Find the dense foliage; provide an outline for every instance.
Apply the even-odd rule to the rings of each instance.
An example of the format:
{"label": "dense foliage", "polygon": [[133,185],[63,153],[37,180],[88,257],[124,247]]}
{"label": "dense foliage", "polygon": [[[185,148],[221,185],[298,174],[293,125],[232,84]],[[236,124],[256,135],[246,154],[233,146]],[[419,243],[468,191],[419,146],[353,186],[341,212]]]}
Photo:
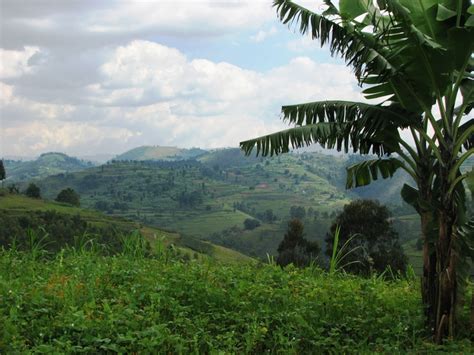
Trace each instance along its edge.
{"label": "dense foliage", "polygon": [[63,214],[52,210],[48,211],[33,211],[27,214],[19,214],[12,211],[4,210],[0,210],[0,246],[8,249],[12,247],[22,250],[27,250],[34,244],[44,250],[51,253],[55,253],[65,247],[76,247],[80,244],[88,243],[90,248],[92,242],[101,248],[104,253],[108,254],[120,251],[120,240],[118,236],[130,233],[132,229],[110,224],[107,225],[95,226],[88,222],[78,215]]}
{"label": "dense foliage", "polygon": [[78,207],[80,206],[80,196],[71,188],[67,188],[63,190],[57,195],[57,196],[55,200],[59,202],[63,202]]}
{"label": "dense foliage", "polygon": [[320,252],[320,247],[318,243],[314,241],[309,241],[304,238],[304,225],[300,220],[295,218],[288,222],[288,229],[277,249],[278,253],[276,261],[278,265],[285,266],[292,264],[298,267],[307,267],[312,263],[316,262]]}
{"label": "dense foliage", "polygon": [[[71,254],[62,253],[51,261],[33,260],[28,254],[0,253],[0,353],[44,352],[75,353],[79,352],[204,353],[216,352],[243,353],[256,353],[271,352],[292,353],[405,352],[409,350],[423,352],[435,350],[433,346],[422,342],[422,315],[417,282],[404,280],[387,283],[378,279],[362,279],[354,277],[330,277],[318,269],[282,269],[269,265],[243,265],[233,266],[172,258],[165,251],[151,259],[127,255],[116,257],[101,257],[88,253]],[[474,349],[467,339],[461,342],[450,343],[446,350],[469,353]]]}
{"label": "dense foliage", "polygon": [[330,257],[333,252],[333,236],[337,228],[340,227],[339,244],[338,249],[347,243],[347,250],[350,251],[344,261],[345,266],[343,270],[359,274],[368,275],[373,271],[380,273],[384,272],[388,266],[394,272],[405,272],[407,267],[407,259],[398,240],[398,236],[390,221],[390,214],[387,208],[376,201],[370,200],[355,200],[345,206],[343,210],[336,218],[326,239],[326,255]]}
{"label": "dense foliage", "polygon": [[25,195],[28,197],[33,198],[41,198],[41,191],[39,187],[34,183],[30,183],[25,191]]}

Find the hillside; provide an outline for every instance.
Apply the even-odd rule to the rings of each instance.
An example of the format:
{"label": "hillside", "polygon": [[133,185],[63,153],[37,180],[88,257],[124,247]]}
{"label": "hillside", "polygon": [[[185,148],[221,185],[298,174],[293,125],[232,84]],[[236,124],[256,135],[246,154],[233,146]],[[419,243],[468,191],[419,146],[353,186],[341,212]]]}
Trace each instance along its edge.
{"label": "hillside", "polygon": [[143,161],[151,160],[170,161],[183,160],[195,158],[206,153],[206,151],[198,148],[185,149],[176,147],[156,146],[141,146],[128,151],[115,157],[113,160],[122,161],[126,160]]}
{"label": "hillside", "polygon": [[41,178],[62,173],[68,173],[83,170],[94,166],[93,163],[75,158],[62,153],[51,152],[43,154],[35,160],[29,161],[19,161],[5,160],[5,166],[7,177],[6,183],[18,181],[24,181],[32,179]]}
{"label": "hillside", "polygon": [[183,236],[177,233],[166,231],[129,220],[121,217],[109,216],[97,211],[74,207],[65,204],[37,199],[33,199],[20,195],[7,194],[3,193],[0,196],[0,218],[4,219],[11,217],[19,218],[21,222],[27,219],[22,217],[32,216],[40,212],[53,211],[60,215],[74,216],[78,216],[92,227],[105,228],[110,228],[116,231],[116,238],[118,239],[122,233],[126,233],[130,231],[137,230],[148,239],[153,248],[157,240],[167,246],[172,244],[185,252],[191,254],[197,253],[208,256],[217,260],[227,262],[244,262],[251,261],[251,259],[233,250],[230,250],[207,242],[203,242],[187,236]]}
{"label": "hillside", "polygon": [[[318,153],[288,154],[272,158],[247,158],[236,148],[208,152],[195,160],[171,161],[115,161],[105,165],[74,173],[52,176],[38,182],[45,197],[53,199],[63,188],[72,187],[80,194],[83,206],[100,210],[111,215],[119,216],[205,240],[238,250],[248,255],[266,258],[267,253],[274,254],[287,226],[287,222],[293,215],[290,209],[302,208],[304,215],[297,215],[304,220],[307,238],[311,240],[319,240],[324,248],[323,241],[331,221],[342,206],[358,196],[351,191],[345,190],[345,169],[347,162],[346,157],[325,155]],[[244,223],[247,218],[259,220],[260,226],[251,230],[245,229]]]}
{"label": "hillside", "polygon": [[[318,211],[321,224],[336,210],[340,209],[351,197],[338,187],[343,183],[339,175],[343,174],[343,160],[338,161],[322,155],[290,155],[269,159],[246,159],[239,150],[213,152],[202,157],[202,161],[191,160],[172,162],[115,161],[109,164],[72,174],[52,176],[37,183],[47,198],[54,198],[60,190],[66,187],[73,187],[82,197],[82,204],[89,208],[95,208],[112,215],[121,216],[148,224],[176,231],[202,239],[212,240],[221,238],[216,236],[231,228],[236,228],[240,237],[238,250],[253,256],[266,257],[266,253],[274,253],[278,244],[284,233],[292,205]],[[244,230],[244,220],[249,219],[259,219],[263,227],[252,231]],[[312,239],[322,239],[325,235],[321,229],[309,234]],[[255,236],[265,248],[255,248]],[[235,247],[235,238],[222,245]],[[233,164],[232,155],[238,161]],[[311,222],[315,216],[311,213]],[[341,172],[338,176],[337,169]]]}

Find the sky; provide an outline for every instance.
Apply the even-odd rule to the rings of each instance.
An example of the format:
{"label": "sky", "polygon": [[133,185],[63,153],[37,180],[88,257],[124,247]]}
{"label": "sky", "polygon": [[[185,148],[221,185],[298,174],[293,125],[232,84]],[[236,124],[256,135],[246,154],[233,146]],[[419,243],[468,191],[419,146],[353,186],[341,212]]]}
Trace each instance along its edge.
{"label": "sky", "polygon": [[[36,156],[44,152],[58,151],[77,156],[100,154],[118,154],[140,145],[151,145],[210,148],[237,147],[238,142],[286,128],[279,118],[282,105],[329,99],[361,100],[354,76],[342,61],[329,56],[329,51],[280,22],[270,0],[157,0],[153,1],[47,0],[0,0],[0,156]],[[320,0],[297,2],[316,11],[323,10]]]}

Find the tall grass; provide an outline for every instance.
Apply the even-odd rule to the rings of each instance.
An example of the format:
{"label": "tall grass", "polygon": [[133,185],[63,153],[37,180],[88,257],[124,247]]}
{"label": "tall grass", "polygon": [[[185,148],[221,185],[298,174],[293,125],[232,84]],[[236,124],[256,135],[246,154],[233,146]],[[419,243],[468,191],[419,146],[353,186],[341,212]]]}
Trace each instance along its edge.
{"label": "tall grass", "polygon": [[344,260],[351,254],[362,248],[362,246],[357,246],[349,250],[349,246],[351,242],[354,238],[358,237],[358,234],[352,235],[338,250],[340,234],[340,226],[336,226],[336,229],[334,235],[332,255],[329,264],[329,274],[332,275],[342,270],[346,267],[353,264],[361,263],[361,261],[356,260],[348,262],[343,264]]}
{"label": "tall grass", "polygon": [[135,231],[130,234],[120,236],[121,246],[122,248],[121,255],[130,257],[135,258],[143,258],[150,254],[150,244],[139,231]]}
{"label": "tall grass", "polygon": [[27,246],[27,250],[32,259],[35,260],[47,254],[47,246],[51,244],[51,241],[48,240],[49,234],[42,228],[35,230],[29,227],[26,231]]}
{"label": "tall grass", "polygon": [[72,247],[65,248],[70,252],[75,255],[82,255],[91,254],[96,255],[105,254],[107,251],[107,246],[103,244],[97,242],[98,236],[95,234],[85,231],[83,234],[74,236],[73,239],[73,243]]}

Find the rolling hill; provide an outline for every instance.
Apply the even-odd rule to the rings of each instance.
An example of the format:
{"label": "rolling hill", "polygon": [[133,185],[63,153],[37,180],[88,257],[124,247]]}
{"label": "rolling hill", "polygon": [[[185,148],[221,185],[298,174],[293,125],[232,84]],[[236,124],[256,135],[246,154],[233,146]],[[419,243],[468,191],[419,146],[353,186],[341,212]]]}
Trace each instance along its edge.
{"label": "rolling hill", "polygon": [[[98,209],[110,215],[123,217],[218,244],[234,249],[251,256],[265,258],[267,253],[274,254],[292,216],[291,207],[301,207],[304,211],[304,220],[307,239],[318,240],[322,246],[329,226],[336,213],[349,201],[359,196],[355,193],[344,189],[347,158],[342,156],[331,156],[318,153],[288,154],[271,158],[246,158],[239,149],[224,149],[204,153],[196,159],[169,161],[113,161],[108,164],[73,173],[51,176],[37,182],[45,197],[52,199],[64,188],[71,187],[80,194],[83,207]],[[260,226],[250,230],[245,228],[244,223],[248,219],[259,220]]]}
{"label": "rolling hill", "polygon": [[7,175],[6,183],[18,181],[24,181],[38,178],[39,179],[52,175],[63,173],[68,173],[83,170],[94,166],[93,163],[75,158],[62,153],[52,152],[43,154],[35,160],[29,161],[21,161],[5,160],[5,167]]}
{"label": "rolling hill", "polygon": [[164,161],[170,161],[183,160],[195,158],[206,153],[206,151],[198,148],[184,149],[184,148],[161,146],[141,146],[128,151],[115,157],[113,160],[120,161],[128,160],[139,161],[157,160]]}
{"label": "rolling hill", "polygon": [[40,199],[33,199],[20,195],[12,194],[8,194],[4,191],[0,190],[0,219],[12,217],[19,218],[21,224],[32,214],[49,211],[61,215],[72,216],[77,216],[86,222],[92,227],[96,227],[101,228],[110,227],[117,231],[117,239],[123,231],[128,231],[137,230],[150,241],[152,248],[158,240],[168,246],[172,244],[183,252],[190,254],[198,253],[203,257],[210,257],[219,261],[233,263],[252,262],[252,259],[235,251],[208,242],[204,242],[187,236],[183,236],[178,233],[167,231],[146,225],[120,217],[106,215],[98,211],[90,210],[82,208],[73,207],[69,205]]}

